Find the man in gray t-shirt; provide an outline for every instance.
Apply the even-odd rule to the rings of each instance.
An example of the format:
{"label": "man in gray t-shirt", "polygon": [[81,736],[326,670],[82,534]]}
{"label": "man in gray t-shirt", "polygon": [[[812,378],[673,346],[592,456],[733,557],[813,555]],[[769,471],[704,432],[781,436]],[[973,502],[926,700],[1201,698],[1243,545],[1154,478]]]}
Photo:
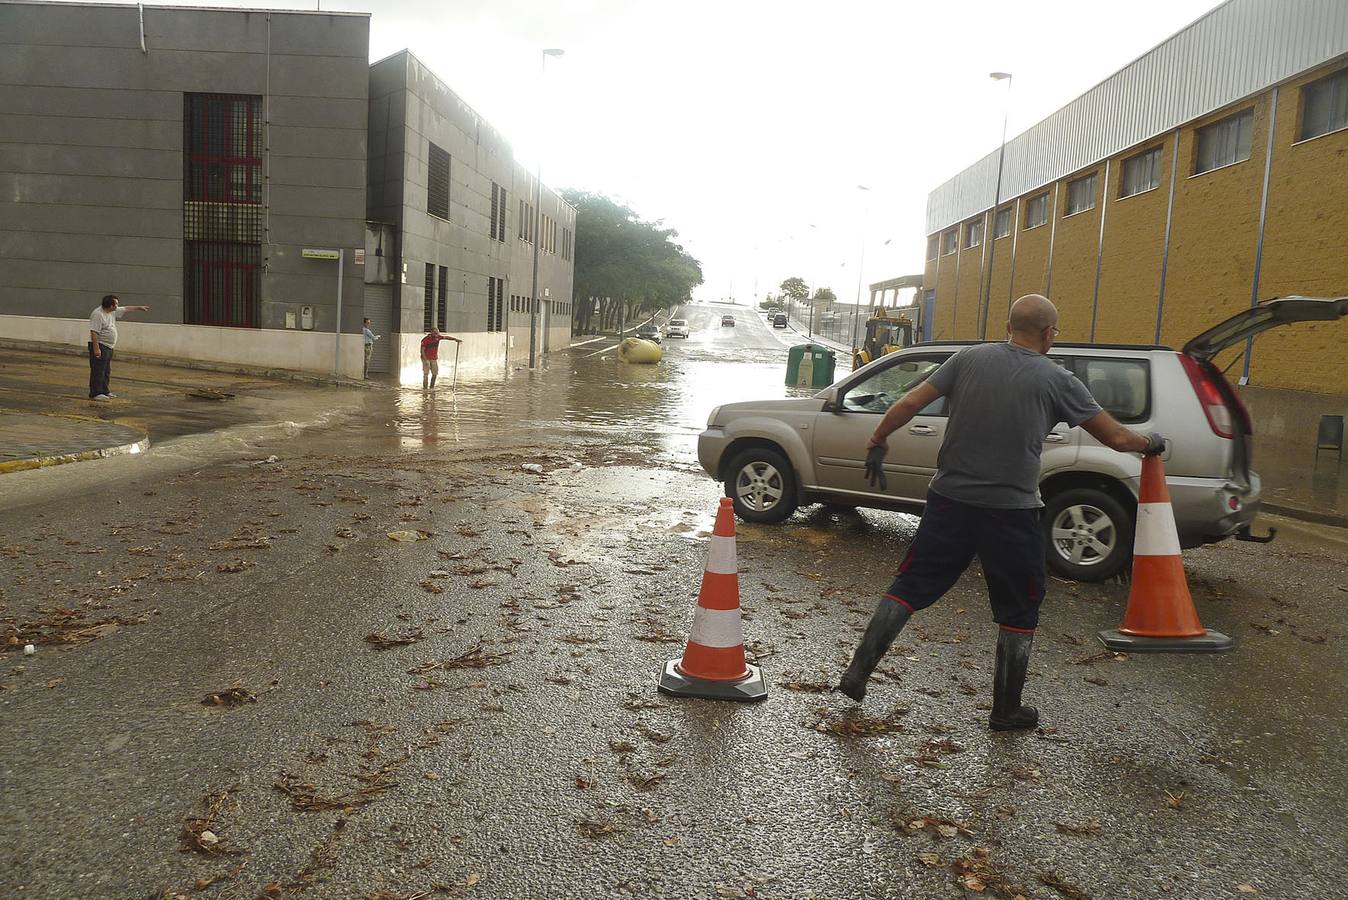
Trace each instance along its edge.
{"label": "man in gray t-shirt", "polygon": [[1122,452],[1159,453],[1165,448],[1160,434],[1144,436],[1121,425],[1097,404],[1081,381],[1046,357],[1057,333],[1057,310],[1047,298],[1029,294],[1012,305],[1007,327],[1009,340],[1003,344],[979,344],[959,352],[888,410],[868,443],[866,471],[873,484],[884,487],[883,463],[888,435],[907,424],[922,409],[942,396],[948,397],[949,418],[920,526],[889,590],[882,599],[838,688],[860,703],[871,672],[914,612],[932,605],[959,579],[975,555],[980,559],[999,632],[990,725],[995,731],[1034,728],[1038,712],[1020,701],[1045,584],[1044,538],[1039,513],[1038,480],[1043,439],[1058,421],[1081,427],[1105,445]]}
{"label": "man in gray t-shirt", "polygon": [[116,397],[109,390],[111,363],[117,341],[117,321],[128,311],[150,311],[148,306],[119,307],[119,297],[110,294],[103,297],[99,306],[92,311],[90,318],[88,347],[90,367],[89,398],[93,400],[106,401]]}

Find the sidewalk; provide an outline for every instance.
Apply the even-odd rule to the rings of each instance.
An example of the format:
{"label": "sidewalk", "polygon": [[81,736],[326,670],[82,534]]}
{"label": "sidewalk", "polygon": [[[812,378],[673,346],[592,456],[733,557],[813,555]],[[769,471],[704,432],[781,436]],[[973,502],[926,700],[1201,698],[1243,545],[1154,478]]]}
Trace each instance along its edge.
{"label": "sidewalk", "polygon": [[58,349],[42,350],[0,347],[0,474],[121,454],[144,452],[150,445],[186,435],[210,432],[237,425],[310,419],[337,406],[357,403],[365,392],[359,388],[298,382],[262,376],[188,368],[142,360],[113,359],[112,387],[118,398],[102,402],[89,401],[87,358]]}

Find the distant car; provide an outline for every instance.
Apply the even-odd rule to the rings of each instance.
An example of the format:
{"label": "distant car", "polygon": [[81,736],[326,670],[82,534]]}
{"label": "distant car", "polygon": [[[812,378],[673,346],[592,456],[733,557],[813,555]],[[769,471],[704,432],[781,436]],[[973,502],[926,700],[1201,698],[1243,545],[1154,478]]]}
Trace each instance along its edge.
{"label": "distant car", "polygon": [[723,326],[735,327],[735,320],[734,315],[726,314],[721,317],[721,325]]}
{"label": "distant car", "polygon": [[669,338],[680,338],[687,339],[689,335],[689,331],[687,321],[683,319],[671,319],[665,327],[665,336]]}
{"label": "distant car", "polygon": [[775,328],[787,328],[788,326],[787,315],[779,313],[774,316],[772,322],[772,326]]}
{"label": "distant car", "polygon": [[637,329],[636,336],[640,339],[656,343],[661,343],[661,338],[659,330],[653,323],[648,322]]}

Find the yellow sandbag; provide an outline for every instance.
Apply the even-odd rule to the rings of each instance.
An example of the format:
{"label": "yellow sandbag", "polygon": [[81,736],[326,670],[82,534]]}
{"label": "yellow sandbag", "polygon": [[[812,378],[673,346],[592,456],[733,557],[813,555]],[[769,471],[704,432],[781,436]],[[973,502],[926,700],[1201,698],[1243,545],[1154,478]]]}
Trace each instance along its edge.
{"label": "yellow sandbag", "polygon": [[656,364],[662,359],[662,351],[659,345],[651,342],[636,338],[625,338],[618,347],[618,356],[619,360],[626,363],[643,364]]}

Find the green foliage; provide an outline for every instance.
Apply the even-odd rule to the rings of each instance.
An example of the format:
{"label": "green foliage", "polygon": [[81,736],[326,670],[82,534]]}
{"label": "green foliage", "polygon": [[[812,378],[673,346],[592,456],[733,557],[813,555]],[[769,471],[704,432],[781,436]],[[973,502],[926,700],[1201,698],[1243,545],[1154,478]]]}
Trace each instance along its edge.
{"label": "green foliage", "polygon": [[809,295],[808,287],[803,279],[798,277],[790,277],[783,281],[780,286],[783,293],[787,298],[796,302],[804,301]]}
{"label": "green foliage", "polygon": [[836,295],[832,289],[827,287],[821,287],[815,290],[814,299],[817,302],[832,302],[837,299]]}
{"label": "green foliage", "polygon": [[676,242],[677,232],[658,221],[643,221],[632,209],[605,196],[571,189],[562,191],[562,196],[577,208],[574,262],[574,293],[577,311],[592,309],[590,297],[608,297],[627,306],[632,313],[643,313],[672,307],[691,300],[691,290],[703,281],[700,264]]}

